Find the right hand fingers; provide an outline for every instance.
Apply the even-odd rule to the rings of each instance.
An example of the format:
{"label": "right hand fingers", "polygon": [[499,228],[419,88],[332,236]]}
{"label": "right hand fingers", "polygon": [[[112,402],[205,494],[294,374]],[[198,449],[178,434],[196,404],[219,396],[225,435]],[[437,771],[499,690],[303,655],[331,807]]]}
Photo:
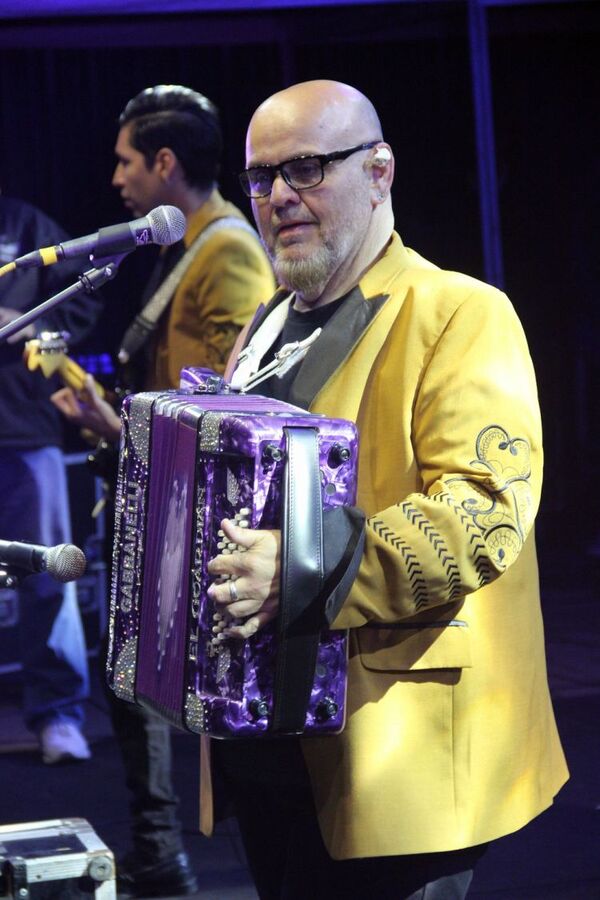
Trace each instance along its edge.
{"label": "right hand fingers", "polygon": [[81,417],[81,407],[74,391],[68,387],[63,387],[50,396],[51,401],[67,419],[72,421]]}

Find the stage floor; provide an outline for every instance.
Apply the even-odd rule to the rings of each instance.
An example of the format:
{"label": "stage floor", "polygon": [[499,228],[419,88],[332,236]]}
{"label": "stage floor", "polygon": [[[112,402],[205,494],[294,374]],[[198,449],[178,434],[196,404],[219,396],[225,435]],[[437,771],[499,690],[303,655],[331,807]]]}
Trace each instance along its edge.
{"label": "stage floor", "polygon": [[[481,863],[474,879],[470,899],[482,900],[600,900],[600,600],[596,577],[574,581],[579,586],[543,589],[549,673],[557,718],[572,777],[559,795],[553,807],[520,832],[496,842]],[[23,726],[19,709],[20,686],[17,673],[0,677],[0,762],[1,778],[0,823],[12,823],[64,817],[85,817],[117,857],[123,854],[128,845],[128,813],[123,776],[95,664],[92,659],[93,696],[87,705],[87,733],[94,754],[89,762],[52,768],[42,765],[34,742]],[[213,900],[257,900],[248,874],[235,822],[229,818],[218,826],[214,838],[207,840],[197,833],[198,741],[193,735],[174,733],[175,780],[182,802],[181,810],[186,844],[202,887],[197,897]]]}

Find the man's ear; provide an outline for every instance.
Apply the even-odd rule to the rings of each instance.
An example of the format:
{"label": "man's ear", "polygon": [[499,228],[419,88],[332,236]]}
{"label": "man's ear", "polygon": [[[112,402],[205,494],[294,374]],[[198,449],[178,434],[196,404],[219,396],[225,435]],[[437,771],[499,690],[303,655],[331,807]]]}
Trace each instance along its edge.
{"label": "man's ear", "polygon": [[169,182],[178,164],[178,159],[170,147],[163,147],[156,152],[154,163],[154,167],[157,173],[165,183]]}
{"label": "man's ear", "polygon": [[393,180],[394,172],[394,158],[390,146],[382,143],[381,145],[376,147],[373,154],[368,160],[368,164],[370,172],[371,187],[375,201],[378,204],[382,202],[388,197]]}
{"label": "man's ear", "polygon": [[380,165],[384,166],[388,164],[392,157],[391,152],[389,148],[384,146],[377,147],[377,148],[375,153],[371,160],[371,165]]}

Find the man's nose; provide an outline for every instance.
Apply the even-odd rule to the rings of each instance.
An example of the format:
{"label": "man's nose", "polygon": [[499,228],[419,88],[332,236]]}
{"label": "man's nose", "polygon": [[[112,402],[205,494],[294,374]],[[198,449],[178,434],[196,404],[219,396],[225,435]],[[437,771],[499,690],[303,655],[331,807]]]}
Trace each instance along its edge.
{"label": "man's nose", "polygon": [[279,170],[275,175],[271,189],[270,196],[270,201],[273,206],[283,206],[292,203],[298,203],[300,199],[299,193],[286,182]]}
{"label": "man's nose", "polygon": [[121,174],[120,169],[120,164],[117,164],[114,171],[112,178],[112,183],[111,181],[113,187],[121,187],[123,183]]}

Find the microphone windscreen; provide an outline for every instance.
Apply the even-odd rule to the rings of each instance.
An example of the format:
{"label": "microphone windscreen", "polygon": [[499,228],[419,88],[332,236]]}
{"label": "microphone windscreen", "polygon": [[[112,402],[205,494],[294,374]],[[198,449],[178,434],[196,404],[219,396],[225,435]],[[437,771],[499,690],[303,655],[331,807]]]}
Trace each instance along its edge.
{"label": "microphone windscreen", "polygon": [[76,546],[71,544],[62,544],[49,548],[46,555],[46,571],[60,582],[68,582],[76,580],[82,576],[86,568],[86,558],[82,550]]}
{"label": "microphone windscreen", "polygon": [[153,242],[160,245],[170,245],[182,239],[185,233],[186,227],[186,218],[178,207],[165,205],[154,208],[147,216],[150,226]]}

